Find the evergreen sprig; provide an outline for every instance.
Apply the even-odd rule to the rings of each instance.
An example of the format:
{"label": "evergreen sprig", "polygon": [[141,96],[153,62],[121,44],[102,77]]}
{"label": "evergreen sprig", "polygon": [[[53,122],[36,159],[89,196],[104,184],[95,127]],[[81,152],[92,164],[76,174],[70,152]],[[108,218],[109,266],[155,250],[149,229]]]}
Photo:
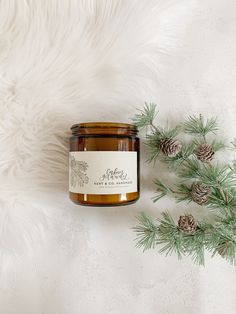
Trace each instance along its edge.
{"label": "evergreen sprig", "polygon": [[230,147],[234,150],[236,150],[236,139],[235,137],[233,141],[231,141],[231,143],[232,147]]}
{"label": "evergreen sprig", "polygon": [[150,103],[152,104],[145,103],[144,108],[141,110],[138,109],[138,113],[136,114],[132,120],[135,125],[139,128],[141,129],[145,127],[152,126],[153,126],[153,122],[156,116],[156,104]]}
{"label": "evergreen sprig", "polygon": [[194,135],[199,135],[204,137],[209,133],[213,132],[213,133],[218,130],[217,120],[218,119],[214,118],[207,119],[205,122],[203,117],[201,114],[198,116],[189,116],[188,120],[183,123],[184,131],[186,133]]}
{"label": "evergreen sprig", "polygon": [[205,250],[211,253],[212,257],[217,254],[223,257],[233,264],[236,263],[235,255],[236,251],[236,241],[235,237],[236,227],[236,218],[234,214],[227,221],[226,217],[218,218],[214,224],[204,221],[198,222],[196,230],[193,234],[188,234],[182,231],[175,222],[172,217],[168,212],[162,212],[162,218],[155,222],[153,218],[142,212],[138,218],[139,224],[132,229],[137,233],[136,242],[137,240],[136,246],[145,250],[160,246],[159,252],[167,256],[173,253],[177,254],[178,258],[189,256],[198,264],[203,265],[204,263],[204,255]]}
{"label": "evergreen sprig", "polygon": [[[156,104],[145,104],[144,109],[139,112],[132,121],[140,128],[146,127],[149,131],[146,135],[146,143],[149,148],[149,162],[159,161],[167,165],[167,170],[175,174],[175,181],[171,186],[159,177],[155,179],[156,193],[152,199],[155,203],[164,197],[173,197],[178,202],[192,203],[197,205],[203,206],[207,211],[212,210],[216,219],[212,222],[203,219],[197,222],[193,215],[184,214],[177,224],[169,212],[163,212],[161,218],[156,220],[142,212],[138,218],[138,224],[133,228],[137,235],[136,240],[136,245],[144,250],[160,246],[160,252],[168,255],[174,253],[180,258],[184,256],[191,256],[196,263],[204,265],[204,251],[210,252],[213,257],[218,254],[231,263],[236,264],[236,161],[229,162],[215,161],[218,150],[236,149],[236,138],[231,143],[231,148],[226,146],[222,141],[218,139],[215,133],[218,129],[217,118],[204,119],[202,115],[196,116],[189,116],[186,121],[173,127],[167,125],[163,127],[157,127],[154,122],[156,115]],[[208,140],[207,134],[213,133],[215,139]],[[191,136],[191,140],[181,135],[184,133]]]}

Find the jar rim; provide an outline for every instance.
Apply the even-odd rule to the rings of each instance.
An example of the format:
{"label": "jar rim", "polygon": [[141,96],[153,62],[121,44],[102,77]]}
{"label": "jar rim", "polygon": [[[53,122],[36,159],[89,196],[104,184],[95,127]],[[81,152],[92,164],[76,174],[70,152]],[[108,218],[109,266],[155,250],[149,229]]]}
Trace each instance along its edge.
{"label": "jar rim", "polygon": [[81,123],[75,124],[71,126],[71,130],[73,135],[86,134],[120,134],[135,135],[138,133],[138,129],[136,125],[127,123],[115,122],[84,122],[86,123]]}

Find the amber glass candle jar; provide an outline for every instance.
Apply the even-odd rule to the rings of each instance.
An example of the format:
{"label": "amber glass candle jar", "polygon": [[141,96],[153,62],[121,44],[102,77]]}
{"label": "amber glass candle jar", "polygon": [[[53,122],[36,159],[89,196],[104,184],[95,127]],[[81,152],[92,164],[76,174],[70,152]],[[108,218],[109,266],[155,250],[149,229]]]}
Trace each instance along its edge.
{"label": "amber glass candle jar", "polygon": [[71,127],[72,133],[70,140],[69,167],[69,189],[70,199],[74,202],[81,205],[100,206],[113,206],[131,204],[138,200],[139,196],[139,139],[137,136],[138,131],[135,125],[122,123],[104,122],[92,122],[88,123],[75,124]]}

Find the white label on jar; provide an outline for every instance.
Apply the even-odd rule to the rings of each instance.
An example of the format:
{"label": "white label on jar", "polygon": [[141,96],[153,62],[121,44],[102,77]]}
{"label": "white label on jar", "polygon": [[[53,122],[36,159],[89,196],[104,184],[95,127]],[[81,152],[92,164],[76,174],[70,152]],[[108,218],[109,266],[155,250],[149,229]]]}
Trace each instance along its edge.
{"label": "white label on jar", "polygon": [[89,194],[117,194],[137,192],[137,152],[117,151],[77,151],[69,153],[69,191],[74,193]]}

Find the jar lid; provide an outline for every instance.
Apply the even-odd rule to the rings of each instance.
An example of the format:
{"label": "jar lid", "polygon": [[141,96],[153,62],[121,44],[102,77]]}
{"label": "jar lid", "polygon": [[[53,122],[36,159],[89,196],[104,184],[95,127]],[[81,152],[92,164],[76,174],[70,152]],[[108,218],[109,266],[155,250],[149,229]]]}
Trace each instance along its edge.
{"label": "jar lid", "polygon": [[138,133],[138,129],[136,125],[126,123],[114,122],[89,122],[85,123],[81,123],[72,125],[71,129],[73,135],[87,135],[85,134],[94,135],[135,135]]}

